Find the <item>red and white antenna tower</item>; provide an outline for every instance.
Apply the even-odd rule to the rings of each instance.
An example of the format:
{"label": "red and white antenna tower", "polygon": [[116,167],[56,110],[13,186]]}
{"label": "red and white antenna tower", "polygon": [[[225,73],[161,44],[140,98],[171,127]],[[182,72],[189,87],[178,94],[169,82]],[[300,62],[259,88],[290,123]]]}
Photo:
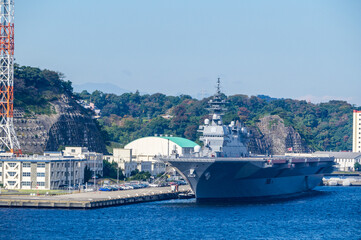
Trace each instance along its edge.
{"label": "red and white antenna tower", "polygon": [[13,122],[13,111],[14,89],[14,0],[0,0],[0,150],[7,150],[14,153],[21,153],[20,146],[15,133]]}

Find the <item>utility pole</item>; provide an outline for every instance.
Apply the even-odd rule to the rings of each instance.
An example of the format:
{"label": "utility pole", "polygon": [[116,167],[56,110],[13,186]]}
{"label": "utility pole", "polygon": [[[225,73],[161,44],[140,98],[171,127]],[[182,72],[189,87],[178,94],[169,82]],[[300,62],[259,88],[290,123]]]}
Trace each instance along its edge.
{"label": "utility pole", "polygon": [[95,190],[97,190],[96,183],[96,165],[95,167],[96,163],[95,157],[92,159],[94,160],[93,163],[93,182]]}
{"label": "utility pole", "polygon": [[119,163],[117,163],[117,185],[119,185]]}
{"label": "utility pole", "polygon": [[18,140],[14,129],[13,120],[13,111],[14,89],[14,0],[0,0],[0,150],[7,150],[13,153],[22,154]]}

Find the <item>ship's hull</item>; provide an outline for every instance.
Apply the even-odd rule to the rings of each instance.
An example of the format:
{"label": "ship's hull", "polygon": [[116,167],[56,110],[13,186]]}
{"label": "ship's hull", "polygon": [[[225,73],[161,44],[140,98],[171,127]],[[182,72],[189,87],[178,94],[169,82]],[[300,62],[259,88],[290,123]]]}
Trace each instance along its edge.
{"label": "ship's hull", "polygon": [[167,159],[167,161],[181,173],[188,181],[198,200],[220,200],[224,199],[233,200],[267,199],[290,196],[310,190],[319,185],[324,174],[332,172],[333,168],[333,159],[312,160],[308,159],[298,159],[298,161],[277,161],[277,159],[249,159],[236,159],[188,158],[178,159]]}

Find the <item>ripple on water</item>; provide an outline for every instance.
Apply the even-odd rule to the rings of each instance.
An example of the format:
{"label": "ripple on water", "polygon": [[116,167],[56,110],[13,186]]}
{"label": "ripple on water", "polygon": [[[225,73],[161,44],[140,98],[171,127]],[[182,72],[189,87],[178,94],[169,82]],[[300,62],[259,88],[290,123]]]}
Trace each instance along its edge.
{"label": "ripple on water", "polygon": [[173,239],[311,239],[361,239],[361,187],[320,187],[308,196],[287,201],[254,204],[226,203],[198,204],[194,199],[184,200],[173,200],[91,210],[28,209],[4,208],[0,209],[0,239]]}

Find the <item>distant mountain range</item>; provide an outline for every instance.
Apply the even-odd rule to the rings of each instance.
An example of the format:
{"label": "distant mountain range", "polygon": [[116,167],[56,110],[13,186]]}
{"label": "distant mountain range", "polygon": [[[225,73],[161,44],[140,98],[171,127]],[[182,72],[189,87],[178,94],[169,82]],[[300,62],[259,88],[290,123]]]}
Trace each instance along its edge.
{"label": "distant mountain range", "polygon": [[[78,84],[73,84],[74,93],[75,92],[80,93],[84,90],[89,91],[87,92],[91,93],[97,90],[102,92],[105,93],[121,95],[121,94],[126,93],[132,92],[132,91],[125,89],[121,88],[118,86],[114,84],[110,83],[100,83],[86,82],[88,83]],[[201,92],[193,95],[191,97],[201,100],[210,96],[212,96],[213,95],[207,92]],[[257,95],[257,97],[269,102],[276,100],[282,99],[284,98],[275,98],[265,95]],[[146,94],[148,93],[142,92],[139,93],[142,94]],[[178,96],[183,94],[181,93],[180,93],[176,95]]]}
{"label": "distant mountain range", "polygon": [[282,100],[285,98],[275,98],[265,95],[257,95],[257,97],[266,101],[266,102],[270,102],[276,100]]}
{"label": "distant mountain range", "polygon": [[100,83],[86,82],[88,83],[78,84],[73,84],[74,93],[75,92],[81,93],[84,89],[90,93],[91,93],[96,90],[98,90],[104,93],[113,93],[119,95],[120,95],[127,92],[132,92],[129,90],[123,89],[116,85],[111,83]]}

